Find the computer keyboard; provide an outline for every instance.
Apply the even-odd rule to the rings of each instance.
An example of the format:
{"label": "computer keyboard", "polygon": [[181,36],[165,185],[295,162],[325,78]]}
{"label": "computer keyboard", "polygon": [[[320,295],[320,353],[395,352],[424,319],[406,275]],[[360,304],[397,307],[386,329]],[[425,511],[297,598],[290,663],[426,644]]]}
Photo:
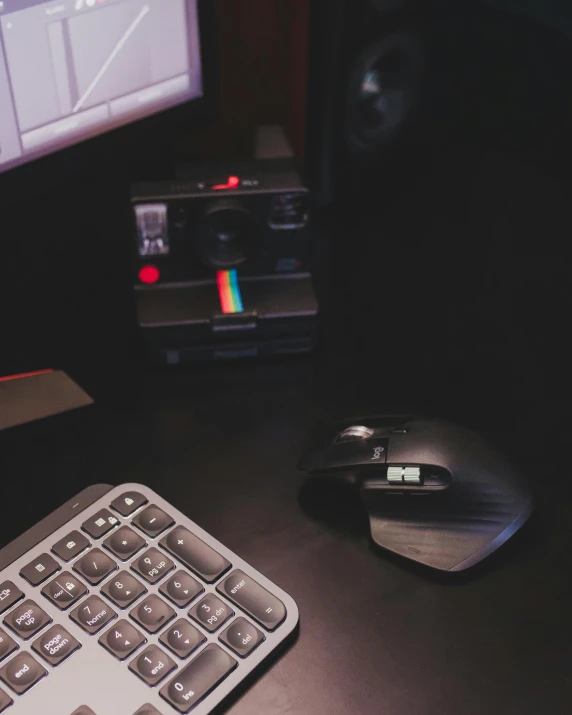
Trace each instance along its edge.
{"label": "computer keyboard", "polygon": [[11,715],[166,715],[174,713],[208,714],[280,647],[298,626],[298,610],[292,598],[146,486],[131,484],[113,488],[106,485],[92,486],[0,551],[0,713]]}

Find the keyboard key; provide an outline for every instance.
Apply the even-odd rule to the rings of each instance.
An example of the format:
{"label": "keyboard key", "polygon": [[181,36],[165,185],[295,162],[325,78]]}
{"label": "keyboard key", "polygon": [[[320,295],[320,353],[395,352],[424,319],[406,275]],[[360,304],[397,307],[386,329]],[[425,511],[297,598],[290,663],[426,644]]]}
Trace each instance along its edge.
{"label": "keyboard key", "polygon": [[22,694],[28,690],[40,680],[47,675],[47,670],[35,660],[32,656],[24,651],[16,656],[0,670],[0,678],[13,690],[18,694]]}
{"label": "keyboard key", "polygon": [[2,629],[0,629],[0,661],[2,661],[18,649],[18,644]]}
{"label": "keyboard key", "polygon": [[81,648],[81,644],[65,629],[61,625],[56,625],[51,628],[42,636],[35,641],[32,647],[34,651],[40,655],[53,666],[57,666],[61,663],[77,650]]}
{"label": "keyboard key", "polygon": [[[13,701],[4,691],[0,690],[0,713],[4,712],[9,706],[13,704]],[[148,711],[151,713],[153,711]]]}
{"label": "keyboard key", "polygon": [[68,562],[72,560],[85,550],[91,546],[90,541],[80,532],[75,530],[59,541],[52,547],[52,551],[61,559],[66,562]]}
{"label": "keyboard key", "polygon": [[81,706],[81,707],[72,713],[72,715],[95,715],[95,714],[92,709],[86,706]]}
{"label": "keyboard key", "polygon": [[165,626],[171,620],[176,616],[175,611],[156,595],[153,594],[149,596],[130,612],[130,616],[142,626],[150,633],[155,633]]}
{"label": "keyboard key", "polygon": [[161,689],[160,694],[164,699],[181,713],[187,713],[201,700],[208,694],[237,667],[237,661],[215,644],[209,644],[203,651],[174,677],[168,684]]}
{"label": "keyboard key", "polygon": [[161,715],[152,705],[148,704],[146,704],[135,713],[134,715]]}
{"label": "keyboard key", "polygon": [[147,589],[127,571],[122,571],[102,587],[101,592],[120,608],[125,609],[131,605],[143,594],[147,592]]}
{"label": "keyboard key", "polygon": [[206,637],[188,621],[184,619],[180,619],[167,630],[160,638],[159,641],[181,659],[186,659],[201,645],[206,641]]}
{"label": "keyboard key", "polygon": [[264,634],[242,617],[238,617],[218,638],[238,655],[243,658],[248,656],[257,646],[265,640]]}
{"label": "keyboard key", "polygon": [[178,571],[165,583],[160,587],[160,593],[167,597],[171,601],[180,608],[185,608],[200,594],[204,591],[203,586],[191,576],[183,571]]}
{"label": "keyboard key", "polygon": [[24,593],[11,581],[4,581],[0,586],[0,615],[1,615],[11,608],[15,603],[24,598]]}
{"label": "keyboard key", "polygon": [[88,592],[88,588],[69,572],[63,572],[42,589],[42,594],[61,610],[65,610],[70,607]]}
{"label": "keyboard key", "polygon": [[177,666],[175,662],[156,645],[151,645],[132,661],[129,666],[129,670],[137,675],[149,685],[154,686],[175,670]]}
{"label": "keyboard key", "polygon": [[74,570],[84,577],[91,585],[96,585],[103,581],[107,576],[118,568],[116,563],[99,548],[94,548],[73,565]]}
{"label": "keyboard key", "polygon": [[253,618],[267,630],[273,631],[283,622],[286,616],[286,608],[281,601],[240,570],[235,570],[217,587],[217,591],[225,596]]}
{"label": "keyboard key", "polygon": [[91,596],[79,606],[70,614],[70,618],[76,622],[80,627],[88,633],[93,635],[99,631],[108,623],[112,620],[117,617],[117,613],[107,604],[102,601],[98,596]]}
{"label": "keyboard key", "polygon": [[221,601],[215,594],[207,594],[198,604],[191,609],[188,615],[201,624],[204,628],[210,632],[218,630],[228,619],[234,615],[234,611],[226,604]]}
{"label": "keyboard key", "polygon": [[131,566],[132,568],[151,584],[155,584],[160,580],[175,567],[174,563],[163,553],[153,547],[140,556]]}
{"label": "keyboard key", "polygon": [[151,505],[145,509],[133,519],[132,523],[149,536],[154,538],[170,527],[174,523],[174,519],[157,506]]}
{"label": "keyboard key", "polygon": [[111,507],[125,517],[129,516],[142,506],[148,502],[147,498],[143,495],[137,492],[127,492],[116,498],[111,504]]}
{"label": "keyboard key", "polygon": [[133,654],[142,644],[146,643],[147,639],[131,624],[125,620],[119,620],[113,627],[100,637],[99,642],[106,649],[119,660],[124,660]]}
{"label": "keyboard key", "polygon": [[105,535],[119,524],[119,520],[106,509],[103,509],[82,524],[82,529],[88,533],[93,539],[98,539]]}
{"label": "keyboard key", "polygon": [[120,559],[127,562],[130,558],[148,544],[142,537],[127,526],[122,526],[103,542],[104,547],[108,549]]}
{"label": "keyboard key", "polygon": [[212,583],[231,567],[230,562],[184,527],[178,526],[160,541],[160,545],[181,561],[184,565],[196,573],[208,583]]}
{"label": "keyboard key", "polygon": [[43,628],[53,621],[51,617],[33,601],[27,600],[15,609],[4,619],[4,623],[23,639],[27,640],[31,638]]}
{"label": "keyboard key", "polygon": [[31,585],[36,586],[42,583],[59,571],[62,567],[48,554],[45,554],[35,559],[21,570],[20,575],[28,581]]}

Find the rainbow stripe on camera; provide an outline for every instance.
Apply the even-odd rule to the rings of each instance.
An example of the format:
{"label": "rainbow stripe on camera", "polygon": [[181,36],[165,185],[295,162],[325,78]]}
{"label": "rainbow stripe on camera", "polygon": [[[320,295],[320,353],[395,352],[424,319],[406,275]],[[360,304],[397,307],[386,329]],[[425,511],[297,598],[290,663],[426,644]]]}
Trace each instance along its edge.
{"label": "rainbow stripe on camera", "polygon": [[230,271],[219,271],[217,275],[217,280],[221,307],[223,314],[233,314],[245,312],[238,279],[238,274],[235,269]]}

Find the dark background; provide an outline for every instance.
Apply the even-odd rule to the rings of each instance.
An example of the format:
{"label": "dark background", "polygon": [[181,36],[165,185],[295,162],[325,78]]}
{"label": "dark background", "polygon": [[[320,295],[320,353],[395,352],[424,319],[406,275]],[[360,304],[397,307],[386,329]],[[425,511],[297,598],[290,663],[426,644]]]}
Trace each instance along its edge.
{"label": "dark background", "polygon": [[[565,72],[569,49],[565,35],[523,18],[472,8],[445,16],[433,44],[430,100],[404,145],[398,172],[381,176],[369,191],[314,217],[321,258],[315,279],[323,307],[318,352],[300,359],[193,366],[184,370],[150,371],[141,363],[129,277],[128,185],[131,167],[120,160],[44,190],[3,206],[0,306],[0,375],[48,366],[64,368],[97,399],[95,408],[1,435],[2,512],[0,542],[4,543],[90,483],[139,481],[149,485],[289,592],[299,603],[302,627],[294,645],[231,709],[232,713],[446,715],[569,713],[572,658],[570,547],[572,536],[570,470],[571,393],[569,336],[571,307],[569,134],[570,98]],[[417,568],[373,549],[360,508],[349,495],[315,490],[295,469],[313,426],[338,414],[396,409],[444,417],[477,428],[521,466],[538,505],[532,520],[509,544],[472,573],[451,577]],[[222,1],[222,114],[217,126],[184,143],[185,156],[219,151],[247,155],[255,121],[285,122],[300,154],[304,122],[292,97],[304,96],[304,29],[295,43],[305,3]]]}

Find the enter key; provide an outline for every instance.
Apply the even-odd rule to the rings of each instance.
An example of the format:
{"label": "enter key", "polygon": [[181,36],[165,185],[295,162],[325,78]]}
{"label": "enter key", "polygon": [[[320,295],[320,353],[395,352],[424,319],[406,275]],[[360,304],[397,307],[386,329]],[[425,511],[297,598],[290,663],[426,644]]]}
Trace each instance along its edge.
{"label": "enter key", "polygon": [[241,570],[235,570],[220,583],[216,590],[227,598],[248,614],[259,623],[268,631],[273,631],[283,622],[286,616],[286,608],[282,602]]}

